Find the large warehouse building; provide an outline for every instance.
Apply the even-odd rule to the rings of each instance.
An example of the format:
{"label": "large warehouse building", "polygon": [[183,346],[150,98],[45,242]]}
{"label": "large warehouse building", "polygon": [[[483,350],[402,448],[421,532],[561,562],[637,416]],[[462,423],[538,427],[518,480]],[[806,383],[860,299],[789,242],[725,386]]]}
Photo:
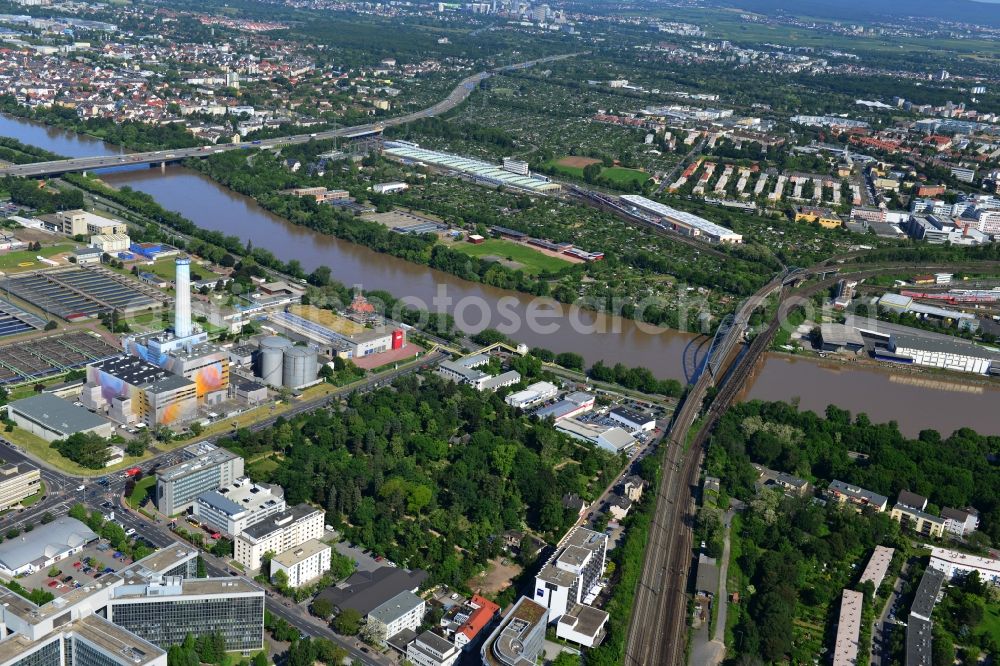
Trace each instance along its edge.
{"label": "large warehouse building", "polygon": [[76,433],[91,433],[103,437],[110,437],[114,432],[113,422],[49,393],[42,393],[7,404],[8,415],[17,426],[49,442],[64,439]]}
{"label": "large warehouse building", "polygon": [[668,228],[690,236],[703,238],[713,243],[738,244],[743,243],[743,236],[730,229],[717,224],[696,215],[682,211],[638,195],[622,195],[620,199],[624,205],[638,210],[647,215],[651,216],[661,224]]}
{"label": "large warehouse building", "polygon": [[500,166],[483,161],[420,148],[414,144],[403,142],[385,142],[384,154],[404,161],[420,163],[461,173],[477,182],[489,185],[511,187],[536,193],[558,192],[562,186],[539,176],[523,175],[504,169]]}

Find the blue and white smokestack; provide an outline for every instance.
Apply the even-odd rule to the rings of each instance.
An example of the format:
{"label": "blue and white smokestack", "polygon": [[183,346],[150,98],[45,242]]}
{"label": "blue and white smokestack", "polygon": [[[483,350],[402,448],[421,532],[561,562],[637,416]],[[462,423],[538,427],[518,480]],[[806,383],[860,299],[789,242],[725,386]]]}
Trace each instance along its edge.
{"label": "blue and white smokestack", "polygon": [[175,284],[175,312],[174,333],[176,337],[184,338],[192,335],[191,307],[190,258],[178,258],[175,262],[176,269]]}

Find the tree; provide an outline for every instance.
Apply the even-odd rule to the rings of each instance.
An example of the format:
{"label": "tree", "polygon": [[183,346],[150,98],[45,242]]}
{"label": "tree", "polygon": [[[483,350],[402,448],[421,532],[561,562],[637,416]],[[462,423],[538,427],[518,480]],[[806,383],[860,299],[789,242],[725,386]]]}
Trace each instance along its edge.
{"label": "tree", "polygon": [[551,662],[551,666],[580,666],[581,660],[580,655],[569,652],[560,652],[558,656]]}
{"label": "tree", "polygon": [[289,581],[287,573],[283,569],[279,569],[273,573],[271,577],[273,582],[278,588],[283,590],[288,587]]}
{"label": "tree", "polygon": [[40,518],[40,522],[43,524],[47,524],[52,522],[56,519],[51,512],[46,511]]}
{"label": "tree", "polygon": [[82,522],[86,522],[88,518],[88,513],[86,507],[80,503],[75,503],[70,509],[68,513],[69,517],[79,520]]}
{"label": "tree", "polygon": [[341,611],[333,621],[333,626],[334,630],[343,635],[350,636],[355,636],[360,632],[362,619],[360,612],[355,609],[348,608]]}
{"label": "tree", "polygon": [[331,602],[324,598],[321,597],[314,600],[311,606],[311,610],[314,615],[321,618],[328,618],[333,612],[333,606]]}
{"label": "tree", "polygon": [[379,646],[384,645],[386,638],[386,626],[382,623],[376,620],[365,620],[362,624],[359,634],[364,641],[370,645]]}

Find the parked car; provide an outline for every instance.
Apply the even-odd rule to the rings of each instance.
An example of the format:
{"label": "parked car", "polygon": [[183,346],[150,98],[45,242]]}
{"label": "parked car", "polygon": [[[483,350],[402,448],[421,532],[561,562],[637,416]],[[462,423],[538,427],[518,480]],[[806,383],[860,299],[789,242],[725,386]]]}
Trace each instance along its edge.
{"label": "parked car", "polygon": [[48,583],[48,587],[53,588],[57,586],[59,582],[56,580],[52,580]]}

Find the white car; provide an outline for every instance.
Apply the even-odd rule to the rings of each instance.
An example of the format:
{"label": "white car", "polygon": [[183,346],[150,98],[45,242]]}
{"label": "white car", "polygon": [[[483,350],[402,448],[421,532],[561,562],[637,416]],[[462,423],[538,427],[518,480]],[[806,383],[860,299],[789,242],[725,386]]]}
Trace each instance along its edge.
{"label": "white car", "polygon": [[130,537],[136,533],[136,530],[133,528],[128,528],[130,529],[126,530],[125,534]]}

